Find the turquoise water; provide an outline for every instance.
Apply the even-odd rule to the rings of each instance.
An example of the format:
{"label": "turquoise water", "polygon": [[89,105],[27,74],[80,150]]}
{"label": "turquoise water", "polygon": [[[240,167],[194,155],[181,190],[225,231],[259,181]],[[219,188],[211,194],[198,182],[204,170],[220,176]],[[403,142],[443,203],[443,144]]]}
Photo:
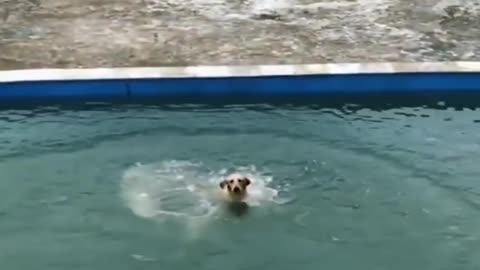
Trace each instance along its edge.
{"label": "turquoise water", "polygon": [[[478,176],[480,129],[478,112],[470,109],[393,108],[381,111],[351,106],[336,108],[245,106],[218,107],[214,108],[118,105],[78,108],[40,107],[22,110],[1,110],[0,115],[0,235],[0,261],[3,269],[36,269],[210,269],[402,269],[479,269],[480,187]],[[225,174],[237,170],[253,176],[259,198],[246,216],[236,217],[215,208],[218,203],[196,193],[216,187],[215,182]]]}

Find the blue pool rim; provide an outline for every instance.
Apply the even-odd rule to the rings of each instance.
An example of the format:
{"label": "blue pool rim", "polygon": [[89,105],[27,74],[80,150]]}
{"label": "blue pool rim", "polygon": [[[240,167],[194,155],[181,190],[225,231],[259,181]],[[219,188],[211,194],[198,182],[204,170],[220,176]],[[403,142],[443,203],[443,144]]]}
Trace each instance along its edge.
{"label": "blue pool rim", "polygon": [[111,68],[45,69],[9,70],[0,72],[0,102],[11,102],[17,100],[28,101],[56,99],[85,99],[90,100],[115,99],[124,100],[145,98],[157,100],[186,97],[194,99],[232,97],[262,97],[266,98],[285,97],[319,97],[338,94],[344,95],[393,94],[411,94],[418,95],[432,93],[450,94],[461,93],[480,93],[480,62],[422,62],[420,63],[353,63],[286,65],[218,66],[155,67]]}

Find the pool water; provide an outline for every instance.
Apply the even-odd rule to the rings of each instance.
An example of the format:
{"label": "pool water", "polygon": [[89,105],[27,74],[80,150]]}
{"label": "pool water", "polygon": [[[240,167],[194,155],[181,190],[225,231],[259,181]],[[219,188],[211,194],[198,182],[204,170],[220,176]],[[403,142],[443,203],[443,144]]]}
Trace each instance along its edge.
{"label": "pool water", "polygon": [[[383,110],[347,105],[336,108],[273,106],[219,106],[93,105],[80,108],[41,106],[32,109],[0,111],[0,235],[0,261],[3,269],[116,269],[313,269],[426,269],[479,269],[480,259],[477,254],[480,247],[480,184],[478,177],[480,130],[478,111],[470,109],[408,107]],[[219,209],[219,204],[201,192],[213,189],[224,175],[239,170],[252,177],[257,199],[246,215],[237,217]]]}

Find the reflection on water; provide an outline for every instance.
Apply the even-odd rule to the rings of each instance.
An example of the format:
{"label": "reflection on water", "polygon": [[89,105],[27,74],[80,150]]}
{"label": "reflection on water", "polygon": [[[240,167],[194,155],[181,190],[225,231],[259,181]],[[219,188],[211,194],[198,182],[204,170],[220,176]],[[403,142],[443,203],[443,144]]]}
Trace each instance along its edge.
{"label": "reflection on water", "polygon": [[4,0],[0,6],[0,69],[53,66],[57,67],[92,66],[147,66],[201,64],[305,63],[310,62],[467,60],[474,60],[480,49],[478,41],[480,0],[463,1],[459,0],[280,0],[89,0],[82,1],[67,0]]}

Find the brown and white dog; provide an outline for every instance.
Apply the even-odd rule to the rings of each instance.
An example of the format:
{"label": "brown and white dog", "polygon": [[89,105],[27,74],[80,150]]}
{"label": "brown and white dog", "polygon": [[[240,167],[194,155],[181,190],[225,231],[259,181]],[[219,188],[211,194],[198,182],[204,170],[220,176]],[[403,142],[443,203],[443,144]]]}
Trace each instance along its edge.
{"label": "brown and white dog", "polygon": [[221,188],[226,199],[231,202],[241,202],[248,196],[247,188],[251,183],[250,179],[239,174],[231,174],[224,180],[219,184],[220,188]]}
{"label": "brown and white dog", "polygon": [[244,215],[248,210],[248,206],[244,201],[248,195],[247,188],[251,183],[251,180],[248,178],[239,174],[235,173],[228,176],[226,179],[219,183],[219,186],[222,191],[224,199],[229,203],[228,207],[231,212],[237,215]]}

